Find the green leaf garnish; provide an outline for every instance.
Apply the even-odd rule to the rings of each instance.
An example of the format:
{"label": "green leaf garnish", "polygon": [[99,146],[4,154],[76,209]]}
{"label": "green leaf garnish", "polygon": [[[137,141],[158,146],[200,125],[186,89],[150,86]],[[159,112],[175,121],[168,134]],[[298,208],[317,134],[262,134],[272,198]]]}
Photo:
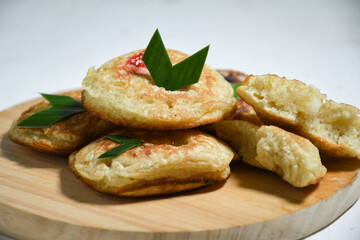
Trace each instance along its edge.
{"label": "green leaf garnish", "polygon": [[158,30],[156,30],[146,49],[142,59],[150,73],[150,74],[154,81],[157,86],[163,87],[167,90],[174,91],[179,90],[186,87],[199,81],[202,70],[204,66],[207,55],[209,49],[209,45],[197,52],[191,56],[178,63],[173,66],[170,59]]}
{"label": "green leaf garnish", "polygon": [[240,82],[238,83],[232,84],[232,85],[234,92],[234,96],[236,99],[240,99],[239,95],[238,97],[237,89],[240,85],[241,86],[242,83]]}
{"label": "green leaf garnish", "polygon": [[78,113],[84,112],[86,111],[83,107],[82,103],[79,102],[69,96],[44,94],[40,93],[52,106],[49,108],[34,114],[28,117],[16,125],[19,127],[32,127],[36,128],[41,127],[48,127],[60,120],[64,118],[72,115]]}
{"label": "green leaf garnish", "polygon": [[128,136],[118,135],[106,135],[105,137],[122,145],[115,147],[100,155],[98,158],[105,158],[116,157],[120,154],[130,149],[140,145],[144,144],[144,142],[140,140],[127,137]]}

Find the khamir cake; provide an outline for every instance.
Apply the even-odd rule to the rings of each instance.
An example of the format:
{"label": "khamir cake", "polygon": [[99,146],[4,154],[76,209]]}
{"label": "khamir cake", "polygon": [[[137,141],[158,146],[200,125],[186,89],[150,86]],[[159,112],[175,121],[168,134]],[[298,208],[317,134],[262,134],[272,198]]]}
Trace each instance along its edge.
{"label": "khamir cake", "polygon": [[326,99],[326,95],[322,94],[318,89],[312,86],[308,86],[302,82],[297,80],[291,80],[273,75],[262,75],[256,76],[250,75],[237,90],[240,97],[254,108],[256,112],[262,121],[267,124],[273,124],[294,132],[308,139],[324,153],[331,156],[342,157],[353,157],[360,156],[360,110],[353,106],[345,104],[340,104]]}
{"label": "khamir cake", "polygon": [[[167,194],[197,188],[205,185],[224,182],[230,175],[229,164],[235,154],[227,145],[213,137],[197,130],[167,131],[153,131],[130,129],[120,129],[92,142],[78,151],[70,155],[69,160],[70,168],[76,176],[91,187],[101,192],[122,196],[145,196]],[[104,155],[124,145],[129,146],[135,142],[128,150],[116,155]],[[121,145],[113,140],[117,137],[124,139]]]}
{"label": "khamir cake", "polygon": [[[215,70],[204,64],[208,48],[203,49],[191,56],[179,51],[162,48],[154,48],[157,39],[163,43],[156,32],[146,50],[140,50],[129,53],[111,60],[97,69],[90,68],[82,84],[84,89],[83,93],[84,107],[97,116],[121,126],[143,129],[156,130],[166,130],[187,129],[219,121],[229,116],[235,111],[236,103],[231,85]],[[197,81],[192,81],[191,78],[197,78]]]}
{"label": "khamir cake", "polygon": [[292,185],[296,187],[305,187],[309,185],[318,183],[326,173],[326,168],[322,165],[318,149],[308,140],[302,137],[274,126],[268,126],[264,125],[260,126],[248,121],[236,120],[228,120],[212,124],[211,127],[218,137],[226,142],[236,151],[243,161],[253,166],[266,169],[275,172]]}
{"label": "khamir cake", "polygon": [[[96,117],[84,109],[83,111],[60,120],[46,127],[41,127],[34,125],[34,122],[28,126],[22,125],[20,123],[32,116],[33,116],[47,110],[51,107],[50,103],[45,100],[32,106],[21,114],[13,123],[9,130],[9,138],[14,142],[31,148],[38,151],[55,154],[69,154],[83,146],[98,137],[115,129],[115,125],[109,122]],[[70,97],[77,101],[80,107],[81,105],[81,90],[64,92],[62,95]]]}

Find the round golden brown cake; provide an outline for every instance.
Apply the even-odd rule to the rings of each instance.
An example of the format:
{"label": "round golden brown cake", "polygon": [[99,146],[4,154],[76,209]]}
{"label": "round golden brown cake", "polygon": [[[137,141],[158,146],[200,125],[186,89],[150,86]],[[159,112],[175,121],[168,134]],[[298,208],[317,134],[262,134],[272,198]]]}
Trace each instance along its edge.
{"label": "round golden brown cake", "polygon": [[230,174],[229,164],[234,155],[233,150],[221,141],[196,129],[177,131],[153,131],[130,129],[121,129],[113,132],[109,135],[124,135],[131,138],[142,140],[144,144],[133,148],[122,153],[116,157],[110,158],[97,158],[108,150],[121,145],[105,137],[100,138],[92,142],[78,151],[70,155],[69,160],[70,167],[74,174],[91,187],[101,192],[122,196],[147,196],[173,193],[185,190],[189,190],[210,184],[225,182]]}
{"label": "round golden brown cake", "polygon": [[[158,130],[168,130],[187,129],[219,121],[229,116],[235,111],[236,103],[231,85],[216,71],[207,65],[204,66],[199,82],[177,91],[168,91],[164,88],[155,85],[146,67],[142,67],[130,64],[128,62],[144,50],[139,50],[116,58],[104,64],[98,69],[90,68],[83,82],[83,97],[84,107],[96,115],[102,118],[110,121],[118,125],[123,126],[141,129]],[[172,63],[175,64],[188,57],[186,54],[173,50],[167,50]]]}
{"label": "round golden brown cake", "polygon": [[[50,104],[45,100],[32,106],[21,114],[13,123],[9,131],[9,137],[13,142],[30,147],[35,150],[48,153],[57,154],[68,154],[78,149],[98,137],[111,131],[115,128],[115,125],[109,122],[96,117],[88,112],[81,113],[70,116],[57,122],[50,127],[36,128],[31,128],[17,127],[16,125],[21,121],[35,113],[42,111],[50,107]],[[72,97],[76,100],[81,102],[81,90],[71,91],[61,94]]]}

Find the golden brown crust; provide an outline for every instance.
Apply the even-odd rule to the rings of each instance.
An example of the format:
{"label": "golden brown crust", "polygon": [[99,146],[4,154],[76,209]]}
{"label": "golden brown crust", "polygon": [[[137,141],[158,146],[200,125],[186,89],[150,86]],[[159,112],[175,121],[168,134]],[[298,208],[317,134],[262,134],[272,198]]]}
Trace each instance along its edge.
{"label": "golden brown crust", "polygon": [[[74,160],[69,160],[69,164],[70,168],[74,175],[86,184],[97,191],[105,193],[119,196],[132,197],[139,197],[159,195],[165,195],[179,192],[183,191],[192,190],[204,186],[212,184],[216,184],[225,183],[230,176],[230,170],[229,166],[225,171],[224,169],[224,174],[214,173],[209,172],[209,173],[198,174],[187,178],[176,178],[170,177],[153,180],[145,181],[137,183],[131,184],[127,186],[120,189],[116,187],[109,187],[105,188],[95,181],[85,178],[81,177],[78,173],[73,164]],[[74,154],[70,154],[70,158],[74,158]]]}
{"label": "golden brown crust", "polygon": [[167,194],[195,188],[209,184],[224,182],[229,177],[230,171],[228,166],[234,155],[231,149],[220,141],[208,135],[197,130],[171,131],[167,132],[161,131],[151,131],[131,129],[121,129],[111,133],[111,135],[124,135],[142,140],[146,143],[126,151],[114,158],[108,158],[98,159],[99,155],[114,147],[120,145],[106,138],[98,139],[76,152],[70,155],[69,160],[69,164],[70,168],[74,174],[91,187],[101,192],[124,196],[145,196]]}
{"label": "golden brown crust", "polygon": [[[236,106],[236,111],[228,118],[225,119],[228,120],[239,120],[250,121],[258,125],[262,125],[263,123],[259,118],[256,113],[252,106],[248,104],[243,100],[241,99],[237,99]],[[232,84],[239,83],[243,83],[249,75],[239,71],[231,70],[217,69],[217,70],[228,82]]]}
{"label": "golden brown crust", "polygon": [[[84,107],[88,110],[100,117],[121,126],[141,129],[160,130],[172,130],[192,128],[203,125],[222,120],[228,117],[235,111],[236,103],[231,86],[227,83],[221,75],[207,65],[205,65],[201,76],[199,82],[178,91],[168,91],[163,88],[157,87],[153,82],[149,74],[144,73],[138,74],[125,71],[124,67],[129,58],[141,51],[135,51],[107,62],[97,70],[91,68],[83,81],[84,93],[83,91]],[[169,56],[173,64],[185,59],[188,55],[182,53],[174,50],[168,50]]]}
{"label": "golden brown crust", "polygon": [[260,119],[255,111],[251,105],[247,104],[244,100],[240,99],[237,99],[237,107],[235,113],[228,118],[230,120],[240,120],[249,121],[253,123],[258,125],[262,125],[264,124]]}
{"label": "golden brown crust", "polygon": [[65,148],[55,147],[51,144],[44,140],[32,141],[27,140],[22,138],[20,138],[14,134],[9,132],[8,136],[11,141],[20,145],[24,146],[29,147],[36,151],[45,153],[63,155],[67,155],[76,150],[71,148],[67,149]]}
{"label": "golden brown crust", "polygon": [[[114,129],[114,125],[98,118],[88,112],[76,114],[59,121],[49,127],[43,128],[24,128],[16,126],[19,122],[37,112],[47,109],[51,105],[45,100],[32,106],[21,114],[13,123],[8,134],[9,138],[14,142],[31,148],[37,151],[54,154],[68,154],[78,149],[94,139],[95,138]],[[81,101],[81,90],[62,93],[65,95],[70,96],[79,101]]]}

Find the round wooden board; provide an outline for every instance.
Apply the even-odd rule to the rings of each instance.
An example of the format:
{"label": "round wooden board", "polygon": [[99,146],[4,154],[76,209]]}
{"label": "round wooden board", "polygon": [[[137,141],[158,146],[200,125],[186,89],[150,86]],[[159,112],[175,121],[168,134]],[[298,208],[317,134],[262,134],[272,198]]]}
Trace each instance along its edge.
{"label": "round wooden board", "polygon": [[10,108],[0,113],[0,232],[9,236],[20,239],[165,239],[296,239],[304,237],[328,225],[356,202],[360,194],[359,159],[340,159],[322,158],[328,172],[320,184],[302,189],[294,188],[273,173],[251,167],[237,161],[231,164],[232,174],[228,181],[223,186],[215,185],[209,186],[196,190],[167,196],[146,198],[127,198],[111,196],[94,191],[75,177],[69,170],[66,157],[56,156],[35,152],[27,148],[12,143],[6,135],[12,121],[25,109],[38,100],[34,100]]}

